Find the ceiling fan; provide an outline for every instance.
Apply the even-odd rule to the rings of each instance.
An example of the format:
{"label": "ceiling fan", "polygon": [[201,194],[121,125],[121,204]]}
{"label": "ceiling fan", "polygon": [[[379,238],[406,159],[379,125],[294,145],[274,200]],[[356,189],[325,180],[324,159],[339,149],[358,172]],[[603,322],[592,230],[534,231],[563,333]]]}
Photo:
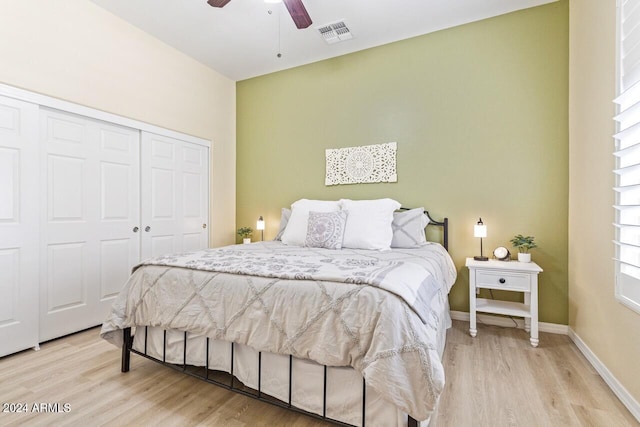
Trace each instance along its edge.
{"label": "ceiling fan", "polygon": [[[308,27],[313,23],[304,5],[301,0],[282,0],[284,3],[296,26],[299,29],[303,29]],[[229,0],[208,0],[207,2],[210,6],[215,7],[221,8],[231,1]]]}

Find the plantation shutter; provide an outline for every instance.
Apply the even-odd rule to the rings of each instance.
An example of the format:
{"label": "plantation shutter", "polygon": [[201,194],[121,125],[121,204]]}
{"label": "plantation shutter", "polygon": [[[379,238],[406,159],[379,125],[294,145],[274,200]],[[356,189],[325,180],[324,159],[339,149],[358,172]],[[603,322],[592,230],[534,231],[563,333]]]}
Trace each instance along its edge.
{"label": "plantation shutter", "polygon": [[615,224],[616,230],[616,288],[615,293],[618,300],[636,311],[640,312],[640,0],[624,0],[619,2],[618,11],[617,46],[618,96],[614,101],[617,105],[617,114],[614,118],[617,123],[617,132],[614,136],[616,145],[614,154],[616,158],[616,168],[614,172],[616,176],[616,220]]}

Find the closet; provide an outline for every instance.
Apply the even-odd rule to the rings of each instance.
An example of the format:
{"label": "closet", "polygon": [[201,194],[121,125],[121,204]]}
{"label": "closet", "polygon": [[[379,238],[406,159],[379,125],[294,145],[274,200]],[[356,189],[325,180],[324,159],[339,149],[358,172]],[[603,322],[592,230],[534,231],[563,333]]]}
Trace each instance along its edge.
{"label": "closet", "polygon": [[132,127],[135,122],[123,118],[124,125],[6,97],[0,97],[0,356],[31,347],[41,342],[100,324],[106,316],[113,300],[131,273],[131,268],[144,259],[168,253],[200,249],[208,247],[209,142],[157,128],[152,131]]}

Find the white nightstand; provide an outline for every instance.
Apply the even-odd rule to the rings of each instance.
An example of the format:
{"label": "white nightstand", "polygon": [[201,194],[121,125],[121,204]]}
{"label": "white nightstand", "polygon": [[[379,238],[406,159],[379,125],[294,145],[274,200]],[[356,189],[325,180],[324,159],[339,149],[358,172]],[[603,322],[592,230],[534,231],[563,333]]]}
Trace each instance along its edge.
{"label": "white nightstand", "polygon": [[[543,271],[535,262],[525,263],[514,261],[499,261],[495,260],[483,261],[477,261],[472,258],[466,258],[466,265],[469,269],[470,323],[470,336],[475,337],[477,333],[476,324],[476,312],[482,312],[521,317],[525,318],[525,330],[530,331],[530,341],[532,346],[537,347],[539,342],[538,335],[538,274]],[[476,297],[476,291],[480,288],[524,292],[524,303],[493,300]]]}

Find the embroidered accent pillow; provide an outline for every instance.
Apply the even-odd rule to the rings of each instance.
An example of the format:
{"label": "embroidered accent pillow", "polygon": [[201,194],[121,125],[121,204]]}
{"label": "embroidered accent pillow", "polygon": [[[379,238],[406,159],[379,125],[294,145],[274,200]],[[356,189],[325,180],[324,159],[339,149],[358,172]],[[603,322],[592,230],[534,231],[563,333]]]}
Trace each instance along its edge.
{"label": "embroidered accent pillow", "polygon": [[348,211],[324,212],[315,212],[311,211],[309,215],[307,233],[305,242],[305,246],[330,249],[341,249],[343,241]]}
{"label": "embroidered accent pillow", "polygon": [[340,210],[340,205],[338,201],[328,201],[318,200],[300,199],[291,205],[292,212],[289,220],[281,239],[284,244],[294,246],[304,246],[308,227],[308,217],[310,211],[319,212],[332,212]]}
{"label": "embroidered accent pillow", "polygon": [[419,247],[426,242],[425,227],[429,224],[429,219],[424,213],[424,208],[417,208],[409,210],[394,213],[392,225],[393,232],[393,236],[391,244],[391,248],[414,248]]}

